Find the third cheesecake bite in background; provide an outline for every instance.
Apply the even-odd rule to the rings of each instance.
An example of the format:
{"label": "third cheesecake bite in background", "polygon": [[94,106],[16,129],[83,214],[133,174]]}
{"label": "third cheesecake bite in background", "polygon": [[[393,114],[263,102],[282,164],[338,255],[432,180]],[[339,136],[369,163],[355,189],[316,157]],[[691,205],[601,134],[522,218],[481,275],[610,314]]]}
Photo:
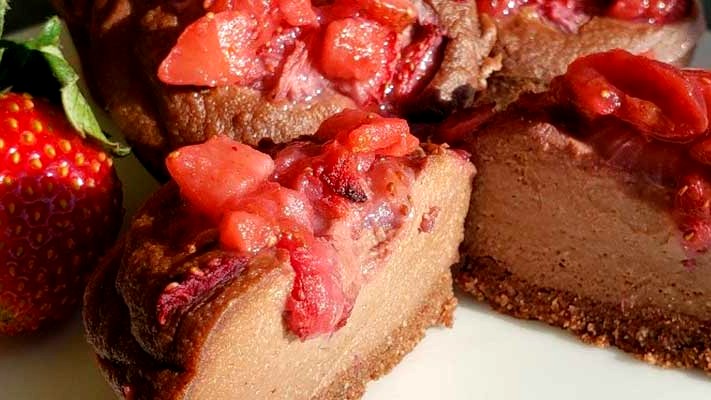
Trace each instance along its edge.
{"label": "third cheesecake bite in background", "polygon": [[162,161],[169,151],[183,145],[201,142],[214,135],[224,134],[254,146],[264,139],[280,143],[314,132],[323,120],[345,108],[360,108],[398,115],[424,111],[439,114],[470,105],[475,93],[482,89],[496,62],[487,58],[494,41],[493,26],[480,27],[475,3],[450,0],[341,0],[312,2],[307,0],[215,1],[120,0],[76,2],[57,0],[53,1],[65,15],[86,65],[91,84],[133,146],[140,159],[154,172],[164,171]]}
{"label": "third cheesecake bite in background", "polygon": [[704,13],[701,4],[696,0],[521,0],[471,0],[477,2],[480,15],[485,14],[494,18],[497,24],[497,41],[493,53],[503,55],[502,69],[491,77],[488,91],[478,100],[479,104],[497,102],[501,108],[515,99],[521,91],[544,91],[553,78],[564,73],[569,63],[581,56],[598,52],[619,48],[680,66],[687,65],[698,40],[705,29]]}
{"label": "third cheesecake bite in background", "polygon": [[619,50],[585,56],[572,63],[565,75],[554,79],[548,92],[524,96],[506,111],[492,118],[467,140],[478,170],[462,250],[465,261],[455,273],[456,284],[499,311],[521,318],[540,320],[569,330],[587,342],[614,345],[649,362],[665,366],[693,367],[711,372],[711,258],[708,251],[711,241],[711,143],[709,119],[711,108],[711,73],[701,70],[685,70]]}
{"label": "third cheesecake bite in background", "polygon": [[84,315],[88,337],[98,356],[102,370],[118,395],[131,399],[354,399],[362,396],[366,383],[385,374],[421,340],[427,327],[451,324],[455,303],[450,266],[458,260],[474,168],[463,153],[432,145],[420,146],[404,121],[349,109],[326,120],[314,137],[275,148],[269,156],[224,136],[216,136],[202,144],[185,147],[171,154],[166,162],[174,180],[149,199],[133,221],[123,243],[93,277],[86,293]]}

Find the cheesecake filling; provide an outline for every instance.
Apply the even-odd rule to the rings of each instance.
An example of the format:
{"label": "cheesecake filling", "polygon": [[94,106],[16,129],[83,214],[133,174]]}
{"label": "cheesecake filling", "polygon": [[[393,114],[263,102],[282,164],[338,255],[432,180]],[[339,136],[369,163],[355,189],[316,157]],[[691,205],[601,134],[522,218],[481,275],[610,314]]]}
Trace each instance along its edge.
{"label": "cheesecake filling", "polygon": [[577,138],[590,144],[600,156],[615,167],[644,176],[651,185],[667,188],[672,192],[667,206],[678,226],[682,242],[689,255],[691,265],[695,254],[706,252],[711,244],[711,183],[709,176],[711,157],[710,117],[711,113],[711,72],[691,69],[682,69],[641,56],[635,56],[621,49],[582,57],[571,64],[565,74],[552,81],[550,91],[541,95],[524,97],[521,104],[528,109],[546,109],[553,121]]}
{"label": "cheesecake filling", "polygon": [[158,77],[162,82],[172,85],[220,86],[235,85],[250,87],[263,92],[273,101],[307,102],[327,89],[333,89],[353,99],[358,106],[387,111],[395,111],[423,89],[432,78],[442,60],[446,33],[440,28],[434,11],[425,2],[405,0],[327,0],[312,4],[310,0],[206,0],[202,6],[205,14],[186,28],[158,69]]}
{"label": "cheesecake filling", "polygon": [[[254,260],[265,254],[289,260],[295,274],[291,295],[286,300],[284,316],[286,326],[302,340],[334,332],[345,324],[361,288],[377,270],[379,257],[363,258],[362,252],[378,251],[412,215],[410,191],[423,157],[418,140],[410,134],[406,121],[348,109],[326,121],[316,134],[316,142],[294,142],[274,152],[273,157],[224,136],[213,137],[205,143],[180,149],[169,156],[167,166],[185,201],[205,216],[218,229],[220,248],[228,254],[204,263],[207,267],[190,274],[186,280],[167,285],[157,300],[157,320],[163,326],[173,314],[187,308],[205,293],[237,275],[248,265],[259,265]],[[361,249],[360,237],[367,231],[375,232],[378,243],[365,244],[371,248]]]}
{"label": "cheesecake filling", "polygon": [[499,19],[521,13],[541,18],[564,32],[574,33],[594,16],[608,17],[621,20],[660,25],[676,22],[689,16],[691,9],[689,0],[545,0],[476,0],[479,13],[484,13]]}

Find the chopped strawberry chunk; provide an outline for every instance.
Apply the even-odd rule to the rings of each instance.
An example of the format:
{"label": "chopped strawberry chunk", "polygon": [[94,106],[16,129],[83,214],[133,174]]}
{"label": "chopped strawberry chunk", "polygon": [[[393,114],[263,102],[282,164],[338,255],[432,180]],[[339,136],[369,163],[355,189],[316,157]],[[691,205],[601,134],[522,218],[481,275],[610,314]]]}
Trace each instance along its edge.
{"label": "chopped strawberry chunk", "polygon": [[279,9],[287,23],[293,26],[301,26],[318,25],[318,18],[311,5],[311,0],[277,0]]}
{"label": "chopped strawberry chunk", "polygon": [[392,89],[390,96],[395,102],[401,102],[405,101],[414,93],[416,93],[425,87],[436,71],[440,57],[439,50],[443,41],[443,34],[435,25],[425,25],[419,29],[413,42],[403,49],[401,58],[395,70],[395,74],[393,78]]}
{"label": "chopped strawberry chunk", "polygon": [[372,78],[382,68],[386,65],[390,56],[387,51],[388,43],[392,40],[391,31],[380,24],[363,18],[348,18],[334,21],[327,26],[324,35],[321,59],[321,68],[326,76],[333,79],[356,80],[360,81]]}
{"label": "chopped strawberry chunk", "polygon": [[520,7],[528,3],[531,0],[477,0],[477,8],[479,13],[483,14],[487,14],[493,17],[499,17],[509,15],[511,14]]}
{"label": "chopped strawberry chunk", "polygon": [[230,254],[204,260],[199,260],[199,267],[189,270],[181,282],[175,282],[167,285],[157,299],[156,310],[158,323],[163,326],[176,314],[184,312],[210,295],[219,287],[234,279],[242,272],[249,262],[247,257]]}
{"label": "chopped strawberry chunk", "polygon": [[378,114],[352,109],[346,109],[330,117],[321,124],[315,136],[322,141],[333,140],[347,134],[360,126],[381,118]]}
{"label": "chopped strawberry chunk", "polygon": [[354,202],[362,203],[368,200],[368,194],[365,189],[366,183],[360,171],[367,170],[374,159],[373,154],[367,154],[361,155],[355,154],[346,148],[335,143],[331,143],[327,148],[322,158],[315,163],[317,174],[326,185],[335,193]]}
{"label": "chopped strawberry chunk", "polygon": [[264,74],[255,62],[257,48],[262,44],[253,41],[258,32],[259,26],[255,19],[244,13],[232,11],[228,11],[215,14],[209,13],[188,26],[178,39],[177,43],[159,67],[158,74],[160,80],[168,84],[182,85],[222,86],[232,84],[246,85]]}
{"label": "chopped strawberry chunk", "polygon": [[566,74],[551,85],[555,88],[564,87],[563,98],[570,97],[579,110],[591,118],[607,115],[613,115],[635,126],[646,134],[659,140],[682,143],[691,141],[707,130],[709,123],[708,113],[703,94],[680,70],[670,65],[639,56],[635,56],[623,50],[614,50],[579,58],[570,65]]}
{"label": "chopped strawberry chunk", "polygon": [[397,118],[386,118],[373,113],[356,110],[344,110],[325,121],[315,135],[323,140],[334,139],[350,152],[361,153],[374,153],[378,155],[403,156],[413,152],[419,145],[419,140],[410,133],[408,124],[405,120]]}
{"label": "chopped strawberry chunk", "polygon": [[607,10],[606,15],[610,17],[626,20],[634,20],[645,21],[654,24],[662,24],[676,21],[688,15],[690,2],[686,0],[615,0]]}
{"label": "chopped strawberry chunk", "polygon": [[223,205],[232,198],[243,196],[251,192],[261,185],[272,173],[274,169],[274,162],[269,156],[224,136],[215,136],[202,144],[184,147],[173,153],[167,158],[166,163],[169,172],[180,188],[182,195],[200,211],[214,217],[219,217],[223,209]]}
{"label": "chopped strawberry chunk", "polygon": [[220,243],[225,248],[239,251],[239,252],[255,254],[264,249],[273,246],[278,241],[277,233],[269,220],[259,215],[250,213],[243,211],[229,211],[223,218],[220,227]]}
{"label": "chopped strawberry chunk", "polygon": [[413,3],[409,0],[356,0],[356,2],[369,17],[378,22],[388,27],[398,33],[415,22],[417,18],[417,11]]}
{"label": "chopped strawberry chunk", "polygon": [[367,124],[364,124],[337,139],[346,146],[353,152],[374,152],[380,155],[403,156],[412,152],[418,147],[419,141],[410,134],[408,125],[405,120],[397,118],[379,118]]}
{"label": "chopped strawberry chunk", "polygon": [[286,321],[289,327],[300,339],[305,340],[323,334],[331,333],[343,326],[352,309],[354,300],[347,297],[343,290],[343,284],[338,268],[333,268],[337,264],[335,250],[324,239],[312,239],[305,241],[300,241],[293,238],[284,238],[277,246],[289,251],[292,266],[296,274],[292,291],[286,302]]}

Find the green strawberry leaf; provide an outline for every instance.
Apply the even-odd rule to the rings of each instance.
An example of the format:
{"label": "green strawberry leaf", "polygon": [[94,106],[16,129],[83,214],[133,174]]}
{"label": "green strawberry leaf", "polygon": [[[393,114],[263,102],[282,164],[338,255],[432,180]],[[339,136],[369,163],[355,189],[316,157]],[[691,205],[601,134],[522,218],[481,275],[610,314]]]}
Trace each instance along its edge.
{"label": "green strawberry leaf", "polygon": [[[15,90],[41,96],[57,102],[61,102],[67,118],[71,124],[83,138],[89,137],[98,141],[116,156],[124,156],[130,153],[129,148],[115,141],[110,140],[103,132],[87,100],[82,94],[78,85],[79,77],[62,53],[59,44],[62,27],[59,17],[52,17],[45,24],[37,36],[24,42],[16,42],[0,39],[0,87],[11,87]],[[0,13],[2,5],[0,2]]]}
{"label": "green strawberry leaf", "polygon": [[0,0],[0,36],[1,36],[4,30],[5,15],[6,15],[8,8],[9,10],[8,0]]}

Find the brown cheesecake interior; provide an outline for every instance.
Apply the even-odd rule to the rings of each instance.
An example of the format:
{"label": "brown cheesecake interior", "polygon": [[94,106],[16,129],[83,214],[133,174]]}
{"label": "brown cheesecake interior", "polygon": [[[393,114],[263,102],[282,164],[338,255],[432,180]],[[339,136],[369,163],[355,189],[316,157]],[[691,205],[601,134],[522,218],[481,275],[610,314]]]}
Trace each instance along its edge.
{"label": "brown cheesecake interior", "polygon": [[711,318],[711,276],[705,272],[711,260],[708,254],[697,255],[697,267],[690,268],[685,265],[688,255],[680,244],[680,233],[666,206],[671,194],[666,188],[651,187],[644,178],[607,167],[589,146],[562,133],[551,124],[514,121],[496,127],[511,133],[485,132],[475,140],[479,170],[467,226],[467,236],[464,251],[479,258],[489,258],[521,279],[543,288],[570,292],[624,310],[651,307],[683,313],[705,320]]}

